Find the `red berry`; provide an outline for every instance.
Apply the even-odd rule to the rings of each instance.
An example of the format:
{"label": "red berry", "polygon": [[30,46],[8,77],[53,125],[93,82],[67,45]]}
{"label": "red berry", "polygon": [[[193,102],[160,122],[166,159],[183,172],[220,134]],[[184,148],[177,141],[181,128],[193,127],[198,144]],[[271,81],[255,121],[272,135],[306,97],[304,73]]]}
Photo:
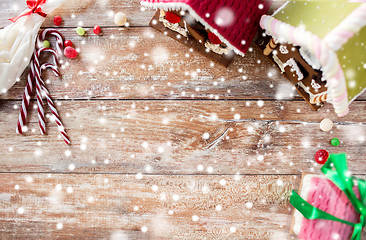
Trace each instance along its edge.
{"label": "red berry", "polygon": [[55,16],[53,22],[54,20],[54,24],[57,26],[60,26],[62,21],[62,18],[59,16]]}
{"label": "red berry", "polygon": [[64,51],[64,55],[68,58],[72,59],[77,57],[78,54],[76,50],[72,47],[69,46],[65,48]]}
{"label": "red berry", "polygon": [[64,47],[66,47],[70,46],[70,48],[73,44],[72,41],[68,40],[65,40],[64,43]]}
{"label": "red berry", "polygon": [[221,40],[214,34],[211,32],[209,32],[208,35],[209,41],[214,44],[221,44]]}
{"label": "red berry", "polygon": [[176,14],[172,12],[166,12],[165,17],[165,19],[171,23],[176,24],[174,23],[179,23],[181,20],[180,16],[179,16]]}
{"label": "red berry", "polygon": [[320,150],[318,150],[315,155],[315,161],[320,164],[323,164],[328,160],[329,154],[326,150],[322,149]]}
{"label": "red berry", "polygon": [[97,35],[99,35],[101,33],[101,29],[100,26],[95,26],[93,30],[93,32]]}

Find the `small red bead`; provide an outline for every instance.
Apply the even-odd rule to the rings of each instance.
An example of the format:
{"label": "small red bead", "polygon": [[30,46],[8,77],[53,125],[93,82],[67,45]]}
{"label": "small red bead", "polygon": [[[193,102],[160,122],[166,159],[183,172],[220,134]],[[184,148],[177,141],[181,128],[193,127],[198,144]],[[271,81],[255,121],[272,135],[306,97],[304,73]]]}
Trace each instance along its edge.
{"label": "small red bead", "polygon": [[65,48],[64,51],[64,55],[68,58],[72,59],[77,57],[78,54],[76,50],[72,47],[69,46]]}
{"label": "small red bead", "polygon": [[208,33],[208,37],[211,43],[216,44],[221,44],[221,41],[214,33],[210,32]]}
{"label": "small red bead", "polygon": [[68,40],[65,40],[64,43],[64,47],[66,47],[70,46],[70,48],[73,44],[72,41]]}
{"label": "small red bead", "polygon": [[326,150],[322,149],[320,150],[318,150],[315,155],[315,161],[320,164],[323,164],[328,160],[329,154]]}
{"label": "small red bead", "polygon": [[62,21],[62,18],[59,16],[55,16],[53,22],[54,20],[54,24],[57,26],[60,26]]}
{"label": "small red bead", "polygon": [[181,20],[180,16],[179,16],[176,14],[172,12],[166,12],[165,17],[165,19],[171,23],[176,24],[174,23],[179,23]]}
{"label": "small red bead", "polygon": [[101,29],[100,26],[95,26],[93,30],[93,32],[97,35],[99,35],[101,33]]}

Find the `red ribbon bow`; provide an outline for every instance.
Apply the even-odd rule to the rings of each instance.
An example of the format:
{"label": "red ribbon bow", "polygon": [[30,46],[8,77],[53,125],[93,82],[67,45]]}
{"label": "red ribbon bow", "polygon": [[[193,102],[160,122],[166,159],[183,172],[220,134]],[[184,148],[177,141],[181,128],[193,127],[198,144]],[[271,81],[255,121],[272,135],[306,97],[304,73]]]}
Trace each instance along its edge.
{"label": "red ribbon bow", "polygon": [[39,16],[45,17],[48,15],[42,11],[41,7],[38,7],[41,5],[45,3],[47,1],[45,0],[27,0],[27,5],[30,10],[31,8],[31,10],[25,13],[13,18],[9,19],[11,21],[15,23],[19,18],[26,16],[28,16],[35,13],[41,15]]}

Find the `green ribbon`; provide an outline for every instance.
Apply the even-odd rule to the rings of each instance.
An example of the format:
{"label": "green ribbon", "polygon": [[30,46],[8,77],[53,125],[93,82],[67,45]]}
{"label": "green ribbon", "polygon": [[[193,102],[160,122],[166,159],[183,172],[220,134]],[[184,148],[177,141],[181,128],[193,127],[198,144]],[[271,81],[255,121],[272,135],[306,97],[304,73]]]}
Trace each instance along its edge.
{"label": "green ribbon", "polygon": [[[355,223],[340,219],[321,210],[313,206],[307,202],[294,191],[293,190],[290,198],[290,202],[306,219],[321,219],[335,221],[343,223],[353,227],[354,229],[351,240],[361,240],[362,229],[366,226],[366,181],[352,176],[348,170],[347,163],[346,154],[342,153],[343,154],[331,154],[321,170],[327,177],[330,180],[340,189],[344,192],[354,207],[356,212],[360,214],[360,219],[359,223]],[[353,190],[355,180],[357,183],[360,196],[359,200]]]}

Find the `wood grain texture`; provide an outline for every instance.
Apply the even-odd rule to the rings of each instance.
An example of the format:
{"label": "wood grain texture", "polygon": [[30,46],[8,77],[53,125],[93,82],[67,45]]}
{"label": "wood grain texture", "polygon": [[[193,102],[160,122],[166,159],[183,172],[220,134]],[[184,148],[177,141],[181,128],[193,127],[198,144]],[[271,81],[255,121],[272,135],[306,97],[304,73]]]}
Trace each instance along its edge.
{"label": "wood grain texture", "polygon": [[[196,52],[192,52],[185,46],[149,27],[141,28],[105,28],[103,36],[89,35],[85,37],[78,36],[73,29],[59,29],[66,39],[71,39],[80,50],[79,58],[72,60],[62,57],[63,63],[60,69],[62,76],[60,80],[47,71],[43,77],[50,80],[47,85],[55,99],[193,99],[267,99],[286,100],[301,99],[293,86],[282,76],[277,68],[262,54],[253,45],[253,52],[249,52],[244,58],[237,56],[232,65],[227,68],[214,64],[205,57]],[[25,87],[28,70],[26,70],[19,83],[15,84],[6,94],[1,94],[0,99],[21,99]],[[366,99],[363,94],[358,100]],[[154,35],[153,40],[150,35]]]}
{"label": "wood grain texture", "polygon": [[[0,212],[0,239],[9,239],[13,236],[19,239],[54,239],[58,238],[89,239],[205,239],[269,239],[290,238],[289,231],[291,208],[288,201],[291,190],[298,187],[299,176],[291,176],[175,176],[145,175],[140,179],[134,175],[104,174],[93,175],[85,174],[0,174]],[[62,229],[57,228],[57,223],[62,223]],[[197,221],[192,220],[193,215],[199,217]],[[24,210],[24,214],[19,214],[19,208]],[[144,227],[148,228],[146,232],[140,231]]]}
{"label": "wood grain texture", "polygon": [[[104,36],[97,36],[93,34],[83,37],[78,36],[73,29],[59,29],[66,39],[71,39],[77,48],[81,48],[77,60],[70,60],[66,58],[61,58],[64,62],[61,68],[62,80],[56,78],[48,72],[45,73],[45,79],[50,78],[50,83],[47,85],[55,98],[60,99],[87,99],[91,98],[108,99],[202,99],[246,99],[250,98],[283,99],[292,99],[297,95],[296,90],[292,90],[292,85],[285,80],[265,56],[255,49],[244,58],[238,56],[232,65],[227,69],[216,64],[211,66],[211,61],[198,53],[192,52],[185,46],[149,27],[141,28],[118,28],[104,29]],[[0,99],[21,99],[25,87],[27,70],[19,82],[6,94],[0,95]],[[261,62],[267,64],[258,64],[257,60]],[[272,77],[268,77],[269,72]]]}
{"label": "wood grain texture", "polygon": [[[77,60],[62,59],[62,79],[57,79],[46,72],[44,77],[56,103],[72,141],[71,147],[64,145],[46,107],[48,135],[40,137],[35,109],[30,110],[29,130],[22,136],[16,135],[15,128],[26,79],[27,70],[19,82],[5,94],[0,94],[0,239],[203,239],[297,239],[289,234],[292,208],[288,201],[291,190],[298,188],[300,171],[319,172],[320,167],[312,161],[316,150],[323,148],[333,152],[348,152],[351,173],[365,175],[366,169],[365,127],[366,109],[365,95],[360,96],[351,106],[351,112],[346,118],[337,118],[329,104],[318,112],[312,111],[272,63],[252,45],[253,50],[244,58],[238,57],[229,68],[213,65],[204,57],[149,27],[148,22],[155,11],[142,11],[138,0],[67,0],[65,4],[46,20],[43,27],[53,27],[52,17],[60,14],[64,20],[59,30],[81,50]],[[1,0],[0,29],[10,23],[7,19],[18,14],[25,5],[25,0]],[[114,27],[113,14],[119,11],[126,13],[131,27]],[[319,131],[319,122],[324,118],[332,118],[336,123],[331,133]],[[89,34],[83,37],[76,35],[75,28],[79,25],[84,26]],[[95,25],[102,26],[103,36],[95,36],[90,30]],[[341,141],[340,147],[330,147],[329,140],[337,136]]]}
{"label": "wood grain texture", "polygon": [[[14,105],[18,106],[19,102],[2,102],[0,110],[1,117],[0,127],[3,131],[0,146],[2,154],[0,158],[0,171],[24,172],[69,172],[68,166],[74,163],[76,172],[107,172],[130,173],[144,172],[147,166],[155,173],[177,173],[182,174],[203,173],[212,168],[212,173],[222,173],[229,174],[242,173],[259,174],[264,173],[297,174],[301,171],[319,170],[319,166],[314,165],[313,156],[318,149],[325,148],[332,152],[349,152],[351,170],[362,175],[366,170],[364,139],[366,128],[363,122],[365,118],[365,102],[355,102],[351,109],[351,114],[345,118],[338,119],[331,133],[322,132],[319,128],[319,121],[325,117],[335,118],[334,114],[326,111],[319,113],[309,110],[307,105],[296,102],[263,101],[263,107],[258,107],[258,101],[153,101],[60,101],[58,108],[72,141],[72,147],[64,146],[58,135],[56,124],[47,119],[48,136],[40,136],[35,110],[30,113],[32,117],[29,126],[29,130],[24,136],[16,135],[15,130],[18,109],[14,109]],[[332,137],[338,137],[343,143],[338,147],[331,147],[329,142]],[[205,167],[201,171],[196,169],[201,163]]]}

